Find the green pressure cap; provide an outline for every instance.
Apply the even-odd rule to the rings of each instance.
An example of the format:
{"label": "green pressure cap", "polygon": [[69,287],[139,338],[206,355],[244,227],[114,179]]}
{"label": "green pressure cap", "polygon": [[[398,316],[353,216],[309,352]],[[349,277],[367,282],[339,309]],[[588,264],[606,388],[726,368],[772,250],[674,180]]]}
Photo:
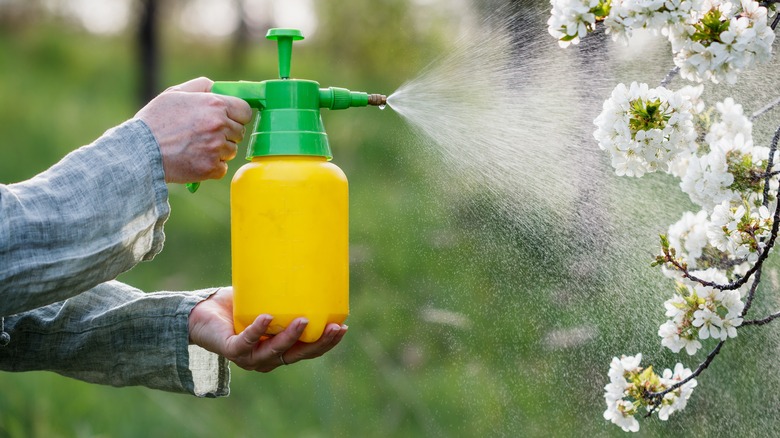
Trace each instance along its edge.
{"label": "green pressure cap", "polygon": [[[322,88],[315,81],[299,79],[291,79],[290,70],[293,42],[304,38],[300,30],[275,28],[268,31],[266,37],[278,43],[279,79],[271,79],[259,82],[246,81],[228,82],[215,82],[210,90],[214,93],[238,97],[244,100],[253,108],[259,111],[248,143],[247,159],[259,156],[282,155],[311,155],[332,158],[329,142],[321,119],[320,108],[327,108],[333,110],[372,105],[383,107],[386,102],[386,96],[379,94],[369,94],[336,87]],[[197,184],[191,184],[187,187],[194,192],[197,188]]]}
{"label": "green pressure cap", "polygon": [[278,53],[279,75],[280,79],[290,79],[290,71],[292,51],[292,41],[303,40],[304,38],[300,30],[294,29],[284,29],[276,28],[274,29],[270,29],[267,33],[266,38],[270,40],[276,40],[278,44]]}

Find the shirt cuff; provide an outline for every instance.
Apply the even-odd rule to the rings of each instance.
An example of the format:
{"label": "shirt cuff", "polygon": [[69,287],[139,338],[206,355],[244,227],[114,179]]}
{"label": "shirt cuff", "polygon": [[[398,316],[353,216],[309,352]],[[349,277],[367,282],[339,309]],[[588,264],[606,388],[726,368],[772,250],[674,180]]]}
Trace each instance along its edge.
{"label": "shirt cuff", "polygon": [[145,139],[141,143],[145,149],[144,151],[149,158],[150,162],[150,168],[155,204],[155,209],[160,219],[154,226],[152,248],[142,259],[144,261],[152,260],[162,249],[165,238],[164,234],[163,227],[170,213],[170,207],[168,203],[168,188],[166,184],[161,150],[158,141],[146,123],[140,119],[132,119],[126,123],[140,136]]}
{"label": "shirt cuff", "polygon": [[206,397],[211,398],[228,396],[230,380],[229,362],[223,357],[208,351],[196,345],[188,345],[188,352],[189,356],[188,365],[193,384],[192,393],[199,397]]}

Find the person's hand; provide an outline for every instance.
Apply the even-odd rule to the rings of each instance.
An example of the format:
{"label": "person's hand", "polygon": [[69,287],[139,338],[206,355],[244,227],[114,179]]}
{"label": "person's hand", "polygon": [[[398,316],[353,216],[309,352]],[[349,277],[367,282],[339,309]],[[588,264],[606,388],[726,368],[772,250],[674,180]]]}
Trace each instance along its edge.
{"label": "person's hand", "polygon": [[222,178],[227,172],[227,162],[236,156],[238,143],[242,140],[245,130],[244,125],[250,121],[252,116],[251,109],[247,103],[239,98],[209,93],[214,81],[201,77],[170,88],[156,97],[135,115],[148,125],[160,146],[166,183],[183,183]]}
{"label": "person's hand", "polygon": [[232,315],[233,292],[232,287],[220,289],[212,296],[196,305],[191,311],[189,319],[189,328],[190,342],[225,357],[244,369],[262,372],[268,372],[280,366],[292,364],[299,361],[319,357],[337,345],[346,333],[348,326],[331,323],[327,325],[321,338],[313,343],[305,343],[298,341],[308,322],[303,318],[297,318],[283,332],[271,337],[264,336],[272,317],[268,315],[261,315],[241,333],[234,334]]}

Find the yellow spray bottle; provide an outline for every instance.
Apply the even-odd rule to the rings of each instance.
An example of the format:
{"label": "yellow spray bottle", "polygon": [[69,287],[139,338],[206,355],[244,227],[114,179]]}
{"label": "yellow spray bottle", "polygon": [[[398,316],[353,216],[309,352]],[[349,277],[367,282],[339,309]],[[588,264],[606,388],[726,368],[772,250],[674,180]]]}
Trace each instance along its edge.
{"label": "yellow spray bottle", "polygon": [[[247,152],[248,163],[238,170],[231,183],[231,232],[234,303],[233,315],[235,332],[240,332],[261,314],[271,314],[273,318],[268,334],[278,334],[297,317],[306,317],[310,322],[299,340],[311,343],[320,337],[328,323],[343,323],[349,314],[348,217],[348,185],[346,176],[331,160],[332,156],[319,108],[340,109],[369,105],[384,106],[387,97],[333,87],[320,89],[318,82],[290,78],[290,62],[293,41],[303,39],[301,32],[293,29],[270,29],[267,38],[278,42],[280,79],[257,82],[215,82],[211,92],[242,98],[258,111]],[[187,186],[194,192],[197,188],[196,183]]]}

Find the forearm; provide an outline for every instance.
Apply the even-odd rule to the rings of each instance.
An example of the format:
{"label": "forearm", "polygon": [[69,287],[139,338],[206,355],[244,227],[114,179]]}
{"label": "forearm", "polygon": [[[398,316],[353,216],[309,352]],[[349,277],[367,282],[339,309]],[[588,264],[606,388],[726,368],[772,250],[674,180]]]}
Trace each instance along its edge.
{"label": "forearm", "polygon": [[179,292],[161,292],[147,294],[122,283],[112,281],[100,285],[71,299],[5,319],[6,330],[11,334],[12,342],[0,350],[0,368],[6,371],[47,370],[88,382],[117,386],[139,385],[161,390],[205,396],[223,396],[228,394],[229,372],[226,359],[189,345],[188,319],[193,306],[214,293],[214,289],[189,293]]}
{"label": "forearm", "polygon": [[68,298],[113,278],[141,261],[150,259],[160,251],[164,240],[163,225],[169,214],[161,154],[155,138],[143,122],[134,119],[108,131],[98,140],[71,153],[45,172],[25,182],[0,187],[0,298],[0,315],[8,315],[32,309]]}

